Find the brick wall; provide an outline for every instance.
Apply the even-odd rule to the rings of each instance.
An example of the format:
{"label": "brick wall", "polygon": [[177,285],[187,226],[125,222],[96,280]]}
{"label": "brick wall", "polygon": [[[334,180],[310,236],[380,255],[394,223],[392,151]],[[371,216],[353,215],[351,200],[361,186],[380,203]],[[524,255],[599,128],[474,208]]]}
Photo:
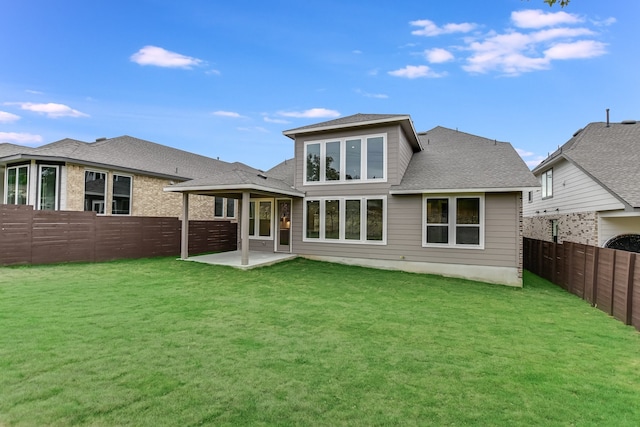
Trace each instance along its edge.
{"label": "brick wall", "polygon": [[553,241],[552,235],[551,220],[558,220],[558,244],[567,241],[587,245],[591,245],[598,246],[598,236],[597,217],[595,212],[579,212],[581,213],[564,214],[542,215],[524,218],[524,236],[531,239],[547,241]]}
{"label": "brick wall", "polygon": [[[111,199],[113,191],[113,173],[132,176],[133,187],[131,204],[132,216],[181,217],[182,209],[182,194],[164,192],[163,188],[170,185],[170,180],[142,175],[124,173],[119,171],[88,168],[81,165],[67,164],[67,205],[64,210],[79,211],[84,211],[84,173],[86,169],[101,171],[108,174],[106,213],[108,216],[111,212]],[[190,195],[189,210],[189,220],[208,220],[213,219],[214,205],[214,197]]]}

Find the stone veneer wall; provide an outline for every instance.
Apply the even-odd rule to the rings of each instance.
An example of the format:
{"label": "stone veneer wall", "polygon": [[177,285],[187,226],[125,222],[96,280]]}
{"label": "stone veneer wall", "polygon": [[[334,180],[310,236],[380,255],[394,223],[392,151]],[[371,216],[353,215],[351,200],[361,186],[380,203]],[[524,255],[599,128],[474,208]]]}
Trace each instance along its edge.
{"label": "stone veneer wall", "polygon": [[598,224],[596,212],[580,212],[580,213],[544,215],[524,218],[524,236],[533,239],[548,241],[553,241],[552,237],[551,220],[558,219],[558,244],[567,241],[588,245],[598,246]]}
{"label": "stone veneer wall", "polygon": [[[170,184],[170,180],[141,175],[132,175],[125,172],[121,175],[132,176],[133,185],[131,205],[132,210],[131,215],[137,216],[182,217],[182,193],[166,193],[162,189]],[[84,210],[84,171],[88,169],[108,173],[107,184],[107,200],[111,201],[113,172],[118,175],[119,171],[86,168],[80,165],[67,164],[67,205],[64,210],[79,211]],[[214,197],[189,195],[189,218],[193,220],[212,220],[214,211]],[[106,203],[105,209],[108,216],[111,212],[111,203]]]}

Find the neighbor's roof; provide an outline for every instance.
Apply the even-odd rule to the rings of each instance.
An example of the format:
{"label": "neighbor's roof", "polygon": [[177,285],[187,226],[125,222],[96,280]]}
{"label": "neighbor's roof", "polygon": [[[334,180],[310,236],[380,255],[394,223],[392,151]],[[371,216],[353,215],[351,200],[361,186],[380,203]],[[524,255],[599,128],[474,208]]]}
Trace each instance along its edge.
{"label": "neighbor's roof", "polygon": [[509,143],[501,142],[438,126],[427,132],[418,135],[425,150],[414,154],[400,184],[391,187],[391,194],[408,194],[428,192],[507,191],[520,191],[540,186],[537,180],[517,153]]}
{"label": "neighbor's roof", "polygon": [[50,160],[74,162],[101,167],[107,167],[125,171],[129,171],[160,176],[177,179],[190,179],[203,177],[211,174],[221,169],[228,170],[235,168],[245,169],[255,171],[255,169],[240,163],[232,164],[148,141],[128,136],[121,136],[90,143],[71,139],[65,139],[36,148],[20,147],[20,150],[3,154],[0,150],[0,161],[16,160],[22,158],[33,158]]}
{"label": "neighbor's roof", "polygon": [[[267,194],[281,194],[299,197],[303,197],[305,194],[297,190],[293,187],[288,178],[284,180],[272,175],[258,171],[251,171],[244,168],[236,168],[232,170],[219,171],[206,177],[187,181],[175,184],[164,188],[164,191],[173,192],[190,192],[200,194],[207,194],[224,193],[226,194],[237,193],[243,190],[249,190],[253,192]],[[294,164],[290,160],[289,164]]]}
{"label": "neighbor's roof", "polygon": [[17,154],[22,152],[31,150],[31,148],[21,146],[9,143],[0,143],[0,158],[3,157]]}
{"label": "neighbor's roof", "polygon": [[619,199],[634,208],[640,207],[640,124],[633,120],[629,120],[618,123],[595,122],[576,132],[573,137],[535,168],[533,172],[538,174],[547,170],[560,159],[565,159],[580,169]]}
{"label": "neighbor's roof", "polygon": [[398,123],[403,129],[415,151],[420,149],[419,141],[412,121],[410,116],[405,114],[365,114],[360,113],[332,120],[283,131],[284,135],[294,139],[296,135],[327,131],[340,130],[347,128],[355,128],[363,126],[381,125],[391,123]]}

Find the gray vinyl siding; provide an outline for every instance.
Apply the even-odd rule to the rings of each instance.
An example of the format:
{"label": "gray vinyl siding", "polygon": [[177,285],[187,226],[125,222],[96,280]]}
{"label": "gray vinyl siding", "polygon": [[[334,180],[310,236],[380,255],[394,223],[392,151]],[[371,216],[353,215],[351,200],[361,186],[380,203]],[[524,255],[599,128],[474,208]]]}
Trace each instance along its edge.
{"label": "gray vinyl siding", "polygon": [[400,132],[399,144],[398,153],[397,178],[397,182],[391,183],[394,185],[400,184],[401,179],[404,175],[413,155],[413,150],[404,132]]}
{"label": "gray vinyl siding", "polygon": [[485,197],[485,249],[426,248],[422,247],[422,195],[387,196],[387,245],[314,242],[302,242],[303,200],[295,200],[293,206],[293,219],[296,225],[293,230],[293,252],[301,255],[390,260],[504,267],[519,267],[518,252],[519,233],[518,206],[520,201],[518,193],[487,193]]}
{"label": "gray vinyl siding", "polygon": [[547,214],[563,214],[583,212],[603,211],[624,209],[624,205],[599,184],[578,168],[564,159],[553,166],[553,196],[542,200],[540,189],[533,192],[533,202],[529,203],[525,194],[524,201],[524,217],[530,217],[544,214],[545,209]]}

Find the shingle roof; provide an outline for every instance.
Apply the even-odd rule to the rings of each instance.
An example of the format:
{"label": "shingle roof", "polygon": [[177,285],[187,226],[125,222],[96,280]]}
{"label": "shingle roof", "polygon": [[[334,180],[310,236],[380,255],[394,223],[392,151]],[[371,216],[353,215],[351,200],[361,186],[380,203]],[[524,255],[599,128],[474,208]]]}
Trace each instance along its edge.
{"label": "shingle roof", "polygon": [[539,186],[537,180],[517,153],[509,143],[496,141],[438,126],[427,132],[419,134],[424,150],[414,154],[401,183],[390,188],[394,193],[442,190],[503,190],[513,189],[514,191]]}
{"label": "shingle roof", "polygon": [[558,159],[563,158],[574,164],[598,182],[605,188],[632,207],[640,207],[640,124],[633,121],[619,123],[611,123],[597,122],[591,123],[578,132],[558,150],[552,154],[532,171],[537,174],[544,171]]}
{"label": "shingle roof", "polygon": [[266,175],[273,178],[278,179],[292,186],[294,185],[295,163],[295,159],[288,159],[268,170],[265,174]]}
{"label": "shingle roof", "polygon": [[8,156],[17,154],[22,152],[31,150],[30,148],[17,145],[9,143],[0,143],[0,157]]}
{"label": "shingle roof", "polygon": [[130,170],[180,179],[190,179],[208,176],[220,170],[243,169],[254,171],[257,170],[241,163],[232,164],[152,142],[128,136],[122,136],[91,143],[70,139],[65,139],[33,149],[22,147],[22,151],[11,153],[4,156],[20,154],[27,156],[37,156],[91,164],[107,166],[123,170]]}
{"label": "shingle roof", "polygon": [[350,126],[365,123],[371,122],[391,120],[410,117],[409,115],[395,114],[366,114],[358,113],[353,115],[347,116],[332,120],[313,124],[289,130],[282,132],[286,135],[292,133],[301,133],[305,131],[314,130],[318,128]]}

